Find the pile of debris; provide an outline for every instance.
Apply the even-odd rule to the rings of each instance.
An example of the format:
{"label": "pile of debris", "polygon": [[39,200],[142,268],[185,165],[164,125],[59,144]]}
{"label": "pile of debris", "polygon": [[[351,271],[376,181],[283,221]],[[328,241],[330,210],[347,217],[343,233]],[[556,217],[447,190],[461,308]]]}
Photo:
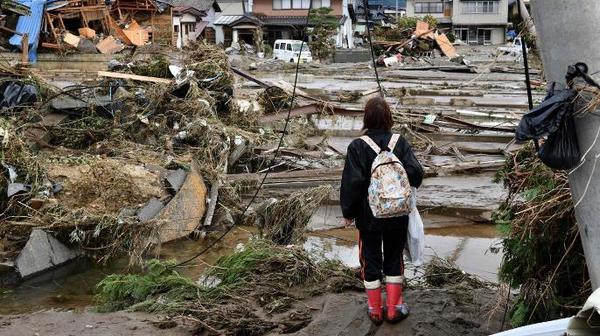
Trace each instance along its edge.
{"label": "pile of debris", "polygon": [[[10,48],[20,48],[25,55],[24,62],[36,60],[38,46],[56,51],[64,52],[77,51],[83,53],[96,53],[111,54],[119,52],[129,46],[136,47],[154,43],[160,45],[173,45],[172,23],[172,4],[167,1],[146,1],[119,0],[110,2],[86,1],[59,1],[51,2],[39,1],[29,2],[19,1],[18,6],[5,6],[15,15],[15,20],[8,20],[6,15],[1,16],[3,30],[11,35],[8,41]],[[6,24],[16,21],[14,27]]]}
{"label": "pile of debris", "polygon": [[[408,62],[417,58],[433,58],[436,54],[440,52],[452,61],[461,64],[463,61],[459,55],[447,35],[441,32],[437,28],[430,26],[426,21],[417,21],[415,29],[401,30],[396,34],[392,34],[399,39],[392,41],[381,39],[373,41],[374,46],[378,49],[380,55],[377,61],[379,65],[391,66],[393,64]],[[391,34],[385,34],[381,34],[383,38]]]}
{"label": "pile of debris", "polygon": [[[242,169],[238,165],[253,156],[253,148],[273,138],[273,133],[258,126],[255,119],[243,115],[261,114],[233,99],[234,78],[223,51],[214,46],[198,45],[186,53],[185,61],[178,67],[160,58],[143,62],[113,62],[112,72],[101,72],[97,81],[60,89],[28,72],[15,72],[13,79],[3,82],[18,86],[17,95],[6,95],[0,118],[1,159],[0,192],[0,262],[23,277],[30,276],[84,254],[102,262],[123,254],[129,255],[131,263],[136,263],[162,243],[203,231],[224,218],[233,225],[232,214],[242,203],[223,177],[229,172]],[[70,251],[59,256],[51,255],[53,251]],[[52,243],[39,245],[40,238]]]}

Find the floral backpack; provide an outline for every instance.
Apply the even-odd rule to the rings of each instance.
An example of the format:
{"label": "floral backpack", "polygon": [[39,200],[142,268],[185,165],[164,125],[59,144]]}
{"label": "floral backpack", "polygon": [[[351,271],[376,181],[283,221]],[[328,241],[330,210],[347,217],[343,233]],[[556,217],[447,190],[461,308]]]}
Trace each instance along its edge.
{"label": "floral backpack", "polygon": [[396,156],[393,151],[401,135],[393,134],[388,145],[389,151],[383,150],[368,136],[362,136],[361,139],[365,142],[375,151],[377,155],[372,164],[371,169],[371,173],[370,184],[368,188],[368,199],[371,210],[375,218],[391,218],[409,215],[411,211],[410,203],[411,193],[411,188],[407,174],[401,162]]}

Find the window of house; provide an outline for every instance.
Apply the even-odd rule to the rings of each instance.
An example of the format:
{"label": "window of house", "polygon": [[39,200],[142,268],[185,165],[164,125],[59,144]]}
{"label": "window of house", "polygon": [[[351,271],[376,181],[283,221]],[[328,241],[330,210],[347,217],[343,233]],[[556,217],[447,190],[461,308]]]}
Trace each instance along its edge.
{"label": "window of house", "polygon": [[313,0],[313,7],[315,8],[328,7],[326,8],[331,7],[331,5],[330,0]]}
{"label": "window of house", "polygon": [[[310,0],[273,0],[273,9],[308,9],[310,6]],[[313,0],[313,7],[315,8],[326,7],[330,7],[330,0]]]}
{"label": "window of house", "polygon": [[443,3],[441,2],[419,2],[415,3],[415,13],[443,13]]}
{"label": "window of house", "polygon": [[179,31],[179,25],[174,25],[174,27],[173,28],[175,33],[178,33]]}
{"label": "window of house", "polygon": [[457,28],[454,30],[454,34],[456,38],[461,40],[462,41],[467,42],[468,40],[468,29],[466,28]]}
{"label": "window of house", "polygon": [[285,9],[283,8],[289,9],[290,7],[290,0],[273,0],[273,9]]}
{"label": "window of house", "polygon": [[498,1],[470,1],[466,2],[463,2],[463,13],[471,14],[488,13],[498,13],[499,5]]}

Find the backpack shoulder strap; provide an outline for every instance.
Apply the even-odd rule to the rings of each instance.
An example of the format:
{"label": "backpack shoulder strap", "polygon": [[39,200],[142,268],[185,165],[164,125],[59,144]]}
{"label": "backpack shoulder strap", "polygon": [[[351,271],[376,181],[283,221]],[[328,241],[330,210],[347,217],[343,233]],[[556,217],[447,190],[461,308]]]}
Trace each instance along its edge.
{"label": "backpack shoulder strap", "polygon": [[381,151],[380,147],[368,136],[366,135],[362,136],[359,138],[369,145],[370,148],[377,154],[379,154]]}
{"label": "backpack shoulder strap", "polygon": [[393,134],[389,142],[388,147],[393,153],[394,149],[395,148],[400,137],[400,135],[398,134]]}

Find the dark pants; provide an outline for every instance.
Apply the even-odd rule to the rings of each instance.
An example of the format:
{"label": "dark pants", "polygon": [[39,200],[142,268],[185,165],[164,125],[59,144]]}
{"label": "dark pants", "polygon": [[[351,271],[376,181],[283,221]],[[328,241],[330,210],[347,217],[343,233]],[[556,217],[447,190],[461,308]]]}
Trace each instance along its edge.
{"label": "dark pants", "polygon": [[397,229],[378,232],[374,231],[359,230],[359,255],[361,267],[361,275],[364,280],[369,282],[383,279],[381,275],[392,276],[400,276],[404,274],[404,269],[403,252],[406,242],[408,225],[402,223]]}

